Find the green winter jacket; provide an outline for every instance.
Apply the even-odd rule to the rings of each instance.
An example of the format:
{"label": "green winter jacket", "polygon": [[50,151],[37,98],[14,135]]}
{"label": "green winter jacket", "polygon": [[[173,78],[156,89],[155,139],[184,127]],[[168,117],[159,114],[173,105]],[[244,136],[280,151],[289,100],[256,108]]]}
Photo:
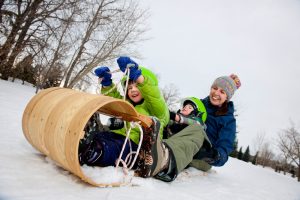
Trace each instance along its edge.
{"label": "green winter jacket", "polygon": [[[144,100],[141,104],[135,106],[136,111],[141,114],[149,116],[154,116],[158,118],[161,124],[160,131],[161,139],[163,134],[163,129],[167,124],[169,120],[169,111],[166,103],[164,99],[158,86],[156,78],[154,74],[148,70],[144,68],[144,71],[142,67],[142,74],[144,77],[144,82],[137,85],[138,88],[143,96]],[[130,139],[138,145],[139,140],[140,132],[139,128],[135,128],[131,130]],[[115,87],[115,89],[111,91],[106,95],[116,98],[122,99],[122,97]],[[125,127],[121,129],[115,130],[112,132],[126,136],[126,132]],[[114,85],[114,84],[108,87],[102,88],[102,93],[106,94]],[[126,100],[129,101],[131,100]]]}

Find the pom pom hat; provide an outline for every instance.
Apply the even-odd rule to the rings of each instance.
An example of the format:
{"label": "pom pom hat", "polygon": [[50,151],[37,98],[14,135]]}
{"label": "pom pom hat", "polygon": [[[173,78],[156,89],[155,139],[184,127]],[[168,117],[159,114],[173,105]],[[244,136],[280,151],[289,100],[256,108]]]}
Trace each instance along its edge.
{"label": "pom pom hat", "polygon": [[225,92],[227,96],[227,101],[229,101],[232,97],[233,96],[235,91],[241,86],[241,84],[240,80],[237,75],[233,74],[229,75],[231,76],[223,76],[219,77],[213,82],[212,87],[216,86],[222,88]]}

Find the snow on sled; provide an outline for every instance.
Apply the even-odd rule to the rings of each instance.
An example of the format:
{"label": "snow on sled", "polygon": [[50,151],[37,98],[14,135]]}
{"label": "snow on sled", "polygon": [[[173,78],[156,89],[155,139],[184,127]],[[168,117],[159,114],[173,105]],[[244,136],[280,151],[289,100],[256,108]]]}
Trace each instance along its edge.
{"label": "snow on sled", "polygon": [[139,114],[132,105],[125,101],[102,95],[96,95],[59,87],[56,87],[43,90],[32,98],[24,110],[22,121],[22,126],[24,134],[29,143],[40,152],[54,161],[58,165],[74,174],[91,185],[104,187],[109,186],[119,186],[123,184],[123,181],[107,182],[98,182],[87,176],[80,165],[78,155],[79,142],[84,137],[85,133],[84,129],[91,118],[96,113],[100,113],[109,116],[119,117],[125,121],[132,122],[139,122],[144,127],[150,127],[152,122],[150,117]]}

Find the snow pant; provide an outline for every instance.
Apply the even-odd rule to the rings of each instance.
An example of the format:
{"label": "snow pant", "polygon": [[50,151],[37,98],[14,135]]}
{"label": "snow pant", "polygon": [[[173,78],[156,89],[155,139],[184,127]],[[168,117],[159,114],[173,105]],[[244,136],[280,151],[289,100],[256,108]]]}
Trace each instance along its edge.
{"label": "snow pant", "polygon": [[[116,162],[117,158],[118,159],[122,149],[125,140],[125,136],[111,132],[100,132],[98,133],[97,133],[93,140],[97,140],[98,143],[101,144],[102,148],[102,153],[101,157],[93,164],[95,165],[103,167],[110,166],[115,166]],[[123,161],[130,152],[130,148],[129,141],[127,141],[126,146],[123,153],[122,157]],[[132,151],[136,151],[137,150],[137,146],[134,142],[130,141],[131,145],[131,149]]]}
{"label": "snow pant", "polygon": [[200,126],[196,124],[192,125],[190,125],[171,137],[162,141],[166,143],[174,157],[176,164],[176,169],[177,175],[179,173],[191,163],[195,154],[198,152],[202,145],[206,136],[204,129]]}

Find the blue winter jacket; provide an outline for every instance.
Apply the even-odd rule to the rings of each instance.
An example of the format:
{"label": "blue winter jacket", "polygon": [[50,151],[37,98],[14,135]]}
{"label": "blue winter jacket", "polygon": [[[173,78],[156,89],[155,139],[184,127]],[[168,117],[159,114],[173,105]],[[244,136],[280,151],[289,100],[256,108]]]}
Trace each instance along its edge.
{"label": "blue winter jacket", "polygon": [[218,116],[214,115],[218,108],[210,103],[209,97],[202,100],[206,108],[207,112],[207,118],[206,123],[207,127],[206,132],[209,139],[211,143],[213,148],[214,148],[218,151],[220,155],[220,159],[211,164],[214,166],[223,166],[227,162],[229,154],[233,151],[234,147],[233,148],[236,132],[236,121],[233,114],[234,112],[234,106],[232,101],[228,101],[228,112],[224,115]]}

